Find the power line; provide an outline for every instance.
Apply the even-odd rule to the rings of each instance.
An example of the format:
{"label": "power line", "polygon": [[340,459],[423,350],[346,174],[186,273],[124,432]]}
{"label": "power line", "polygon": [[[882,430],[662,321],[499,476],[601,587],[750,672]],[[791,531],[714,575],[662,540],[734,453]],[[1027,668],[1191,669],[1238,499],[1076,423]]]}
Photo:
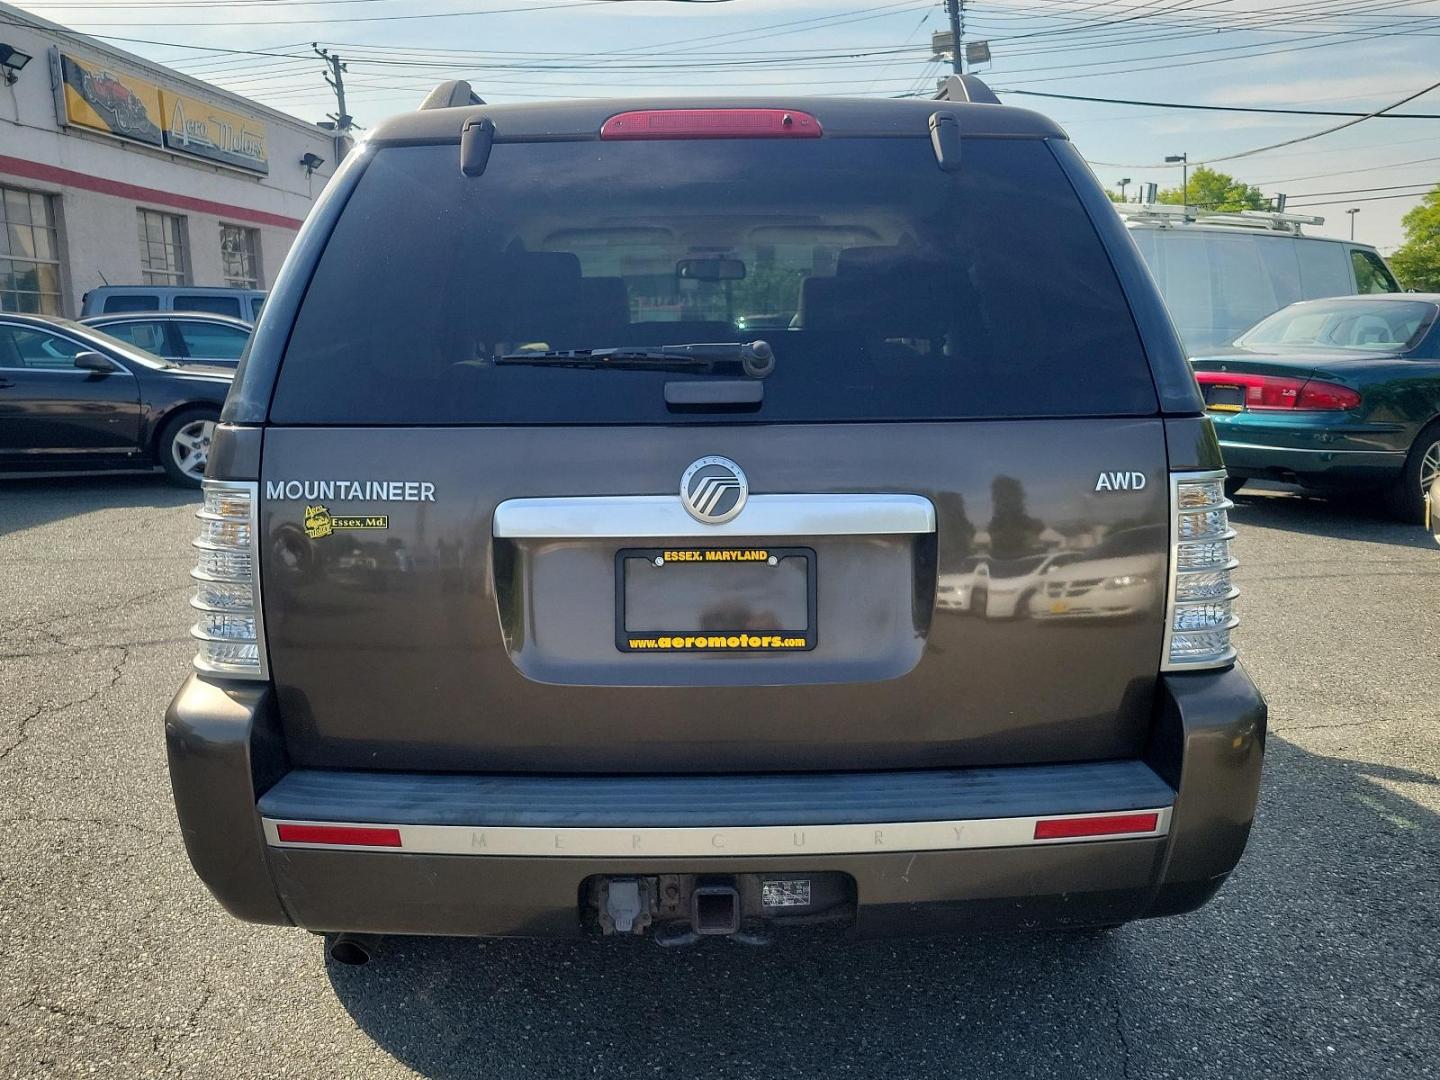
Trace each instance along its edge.
{"label": "power line", "polygon": [[[280,20],[227,20],[224,26],[265,26],[372,23],[458,18],[473,16],[551,11],[574,7],[632,3],[669,3],[707,5],[732,3],[738,0],[570,0],[566,2],[506,8],[475,9],[463,11],[427,12],[394,15],[352,16]],[[81,20],[80,25],[91,27],[130,27],[151,25],[150,22],[121,21],[105,22]],[[167,27],[214,27],[216,23],[203,21],[193,22],[167,21]]]}
{"label": "power line", "polygon": [[1402,198],[1410,198],[1423,197],[1433,191],[1433,186],[1427,189],[1398,194],[1374,196],[1365,196],[1357,198],[1347,198],[1340,200],[1296,203],[1287,201],[1287,208],[1296,207],[1323,206],[1361,202],[1384,201]]}
{"label": "power line", "polygon": [[1297,199],[1305,199],[1323,196],[1331,196],[1357,194],[1385,191],[1407,190],[1419,187],[1425,190],[1435,186],[1435,184],[1417,182],[1409,184],[1393,185],[1356,189],[1345,189],[1332,191],[1296,193],[1289,197]]}
{"label": "power line", "polygon": [[1373,117],[1387,119],[1440,119],[1440,114],[1387,113],[1380,117],[1375,114],[1350,111],[1297,109],[1270,107],[1252,107],[1126,99],[1022,90],[995,86],[997,93],[1076,101],[1185,110],[1316,116],[1360,117]]}
{"label": "power line", "polygon": [[[1200,161],[1191,161],[1186,164],[1194,167],[1239,159],[1308,141],[1352,127],[1386,113],[1395,108],[1418,98],[1440,87],[1440,81],[1429,85],[1387,106],[1337,125],[1315,132],[1280,142],[1233,153],[1211,157]],[[1090,164],[1116,168],[1173,168],[1165,163],[1128,164],[1096,161]]]}

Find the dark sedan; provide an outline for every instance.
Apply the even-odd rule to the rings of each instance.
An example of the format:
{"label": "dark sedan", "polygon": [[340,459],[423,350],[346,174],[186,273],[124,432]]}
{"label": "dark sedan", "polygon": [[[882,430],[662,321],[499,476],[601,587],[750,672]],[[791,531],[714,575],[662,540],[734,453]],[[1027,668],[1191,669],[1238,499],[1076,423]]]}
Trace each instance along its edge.
{"label": "dark sedan", "polygon": [[254,330],[250,323],[220,315],[190,312],[148,312],[97,315],[81,319],[81,323],[148,352],[179,364],[236,368]]}
{"label": "dark sedan", "polygon": [[1394,294],[1338,297],[1294,303],[1263,320],[1241,335],[1227,351],[1191,360],[1216,425],[1233,489],[1249,478],[1280,480],[1318,489],[1358,488],[1384,491],[1398,516],[1417,523],[1424,519],[1426,494],[1440,471],[1440,299],[1438,294]]}
{"label": "dark sedan", "polygon": [[234,375],[230,369],[175,365],[82,324],[36,316],[0,313],[0,474],[162,467],[173,482],[198,487],[207,461],[213,428]]}

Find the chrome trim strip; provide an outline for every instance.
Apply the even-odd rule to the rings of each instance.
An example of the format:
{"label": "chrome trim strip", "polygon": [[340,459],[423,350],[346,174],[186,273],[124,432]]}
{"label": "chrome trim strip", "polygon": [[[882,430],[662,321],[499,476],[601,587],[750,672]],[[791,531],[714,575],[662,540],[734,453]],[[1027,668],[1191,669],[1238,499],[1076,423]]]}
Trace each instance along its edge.
{"label": "chrome trim strip", "polygon": [[496,538],[535,539],[694,538],[910,534],[935,532],[935,506],[925,497],[908,494],[805,494],[751,494],[741,515],[716,526],[697,521],[685,511],[678,496],[608,496],[511,499],[501,503],[495,510],[491,531]]}
{"label": "chrome trim strip", "polygon": [[[1153,838],[1167,836],[1171,817],[1170,806],[1140,809],[991,819],[834,825],[642,828],[565,828],[408,825],[262,819],[268,844],[273,847],[382,852],[392,854],[431,854],[522,857],[691,858],[835,855],[856,853],[959,850]],[[281,842],[276,828],[281,824],[322,825],[399,829],[401,847],[382,847]],[[1156,829],[1143,832],[1048,840],[1034,839],[1036,821],[1156,813]]]}
{"label": "chrome trim strip", "polygon": [[1227,447],[1240,449],[1302,454],[1360,454],[1404,457],[1408,452],[1374,449],[1340,448],[1314,449],[1310,448],[1300,448],[1252,443],[1222,439],[1218,441],[1222,449]]}

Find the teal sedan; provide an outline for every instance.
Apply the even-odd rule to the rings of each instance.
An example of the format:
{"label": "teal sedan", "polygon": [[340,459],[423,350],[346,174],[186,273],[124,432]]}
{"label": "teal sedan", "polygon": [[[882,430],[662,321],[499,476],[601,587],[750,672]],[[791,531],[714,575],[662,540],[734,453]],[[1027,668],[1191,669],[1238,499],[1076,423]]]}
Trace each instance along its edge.
{"label": "teal sedan", "polygon": [[1440,472],[1440,293],[1348,296],[1297,302],[1256,323],[1223,352],[1192,358],[1192,365],[1220,439],[1233,491],[1252,478],[1282,481],[1320,490],[1354,488],[1382,491],[1399,517],[1417,523],[1425,520],[1426,496]]}

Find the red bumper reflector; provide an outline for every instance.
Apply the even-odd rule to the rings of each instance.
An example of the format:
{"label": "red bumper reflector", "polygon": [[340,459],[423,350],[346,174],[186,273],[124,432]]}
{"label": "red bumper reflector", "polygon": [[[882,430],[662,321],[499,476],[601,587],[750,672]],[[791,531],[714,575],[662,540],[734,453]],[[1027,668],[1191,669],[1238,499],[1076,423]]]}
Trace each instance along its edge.
{"label": "red bumper reflector", "polygon": [[322,844],[343,846],[402,847],[399,829],[386,827],[277,824],[277,835],[280,842]]}
{"label": "red bumper reflector", "polygon": [[1079,818],[1050,819],[1037,821],[1034,832],[1034,840],[1045,840],[1154,832],[1157,826],[1159,814],[1153,813],[1121,814]]}
{"label": "red bumper reflector", "polygon": [[601,140],[655,140],[765,138],[818,138],[823,134],[818,119],[807,113],[781,109],[692,109],[688,110],[643,110],[621,113],[606,119],[600,131]]}

